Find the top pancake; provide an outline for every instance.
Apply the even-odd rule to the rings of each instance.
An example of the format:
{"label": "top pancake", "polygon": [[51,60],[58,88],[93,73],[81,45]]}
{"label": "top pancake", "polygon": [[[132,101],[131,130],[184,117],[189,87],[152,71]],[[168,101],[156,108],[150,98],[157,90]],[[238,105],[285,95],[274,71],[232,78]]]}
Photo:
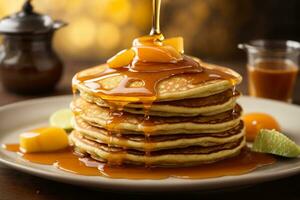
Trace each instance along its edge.
{"label": "top pancake", "polygon": [[[190,73],[178,74],[167,78],[158,82],[155,87],[156,92],[156,96],[155,101],[167,101],[184,99],[188,98],[192,98],[205,97],[222,92],[231,88],[235,85],[241,82],[242,78],[239,74],[230,69],[206,63],[202,62],[200,64],[203,69],[201,72],[195,73]],[[76,74],[73,79],[73,87],[78,89],[82,92],[87,93],[96,98],[103,98],[97,91],[96,93],[95,87],[101,87],[101,89],[108,91],[112,90],[120,85],[120,83],[126,78],[121,72],[117,75],[112,76],[108,76],[104,78],[100,78],[96,76],[108,68],[107,64],[102,65],[84,70]],[[127,87],[132,88],[138,88],[143,87],[143,80],[132,81]],[[229,79],[225,79],[214,74],[212,72],[223,73],[228,76],[232,77]],[[204,73],[210,79],[206,81],[199,81],[199,76],[203,76]],[[84,77],[94,77],[91,79],[85,79],[85,82],[80,79]],[[151,73],[148,74],[151,76]],[[194,60],[198,62],[198,60]]]}

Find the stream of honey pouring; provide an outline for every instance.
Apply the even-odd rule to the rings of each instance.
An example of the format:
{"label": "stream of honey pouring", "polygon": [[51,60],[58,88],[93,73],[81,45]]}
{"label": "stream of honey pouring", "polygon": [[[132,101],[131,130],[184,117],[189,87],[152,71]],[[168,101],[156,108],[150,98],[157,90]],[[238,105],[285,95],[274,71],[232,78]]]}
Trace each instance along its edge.
{"label": "stream of honey pouring", "polygon": [[[219,79],[230,80],[234,86],[235,77],[221,70],[217,70],[201,67],[199,62],[192,58],[182,54],[182,59],[175,62],[162,62],[164,63],[142,61],[137,58],[132,61],[130,65],[112,69],[107,65],[102,65],[103,70],[97,73],[85,75],[77,74],[73,80],[73,83],[79,82],[89,88],[94,93],[91,95],[97,96],[104,100],[110,107],[110,120],[107,121],[106,127],[110,135],[115,134],[120,134],[122,130],[116,130],[116,125],[125,121],[123,114],[123,107],[130,103],[142,102],[144,107],[145,114],[144,119],[141,123],[145,137],[146,144],[145,148],[146,166],[147,164],[147,157],[151,155],[152,146],[151,144],[150,137],[152,130],[151,116],[149,116],[149,110],[152,104],[157,98],[159,94],[156,91],[158,83],[169,78],[176,75],[181,76],[189,80],[193,80],[192,84],[198,84],[209,81]],[[133,43],[135,48],[140,48],[140,46],[148,46],[152,48],[161,48],[154,43],[158,43],[165,38],[160,31],[159,18],[160,14],[161,0],[153,0],[153,26],[150,35],[135,39]],[[103,88],[99,82],[109,78],[117,77],[122,75],[122,79],[116,87],[108,90]],[[108,163],[114,165],[118,165],[122,164],[123,157],[124,153],[116,153],[108,159]],[[139,82],[139,87],[132,87],[133,82]],[[77,88],[73,88],[73,92],[75,92]],[[95,67],[96,71],[99,67]]]}

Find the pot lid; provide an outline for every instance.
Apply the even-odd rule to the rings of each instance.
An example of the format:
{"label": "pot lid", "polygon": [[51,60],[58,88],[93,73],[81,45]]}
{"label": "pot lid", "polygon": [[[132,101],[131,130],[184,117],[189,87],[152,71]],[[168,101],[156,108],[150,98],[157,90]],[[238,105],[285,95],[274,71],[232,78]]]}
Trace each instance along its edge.
{"label": "pot lid", "polygon": [[6,17],[0,20],[0,33],[12,34],[27,33],[32,34],[36,34],[45,33],[61,27],[67,24],[61,21],[53,21],[51,17],[47,15],[43,15],[34,11],[33,7],[31,3],[31,0],[27,0],[24,4],[22,10],[12,15]]}

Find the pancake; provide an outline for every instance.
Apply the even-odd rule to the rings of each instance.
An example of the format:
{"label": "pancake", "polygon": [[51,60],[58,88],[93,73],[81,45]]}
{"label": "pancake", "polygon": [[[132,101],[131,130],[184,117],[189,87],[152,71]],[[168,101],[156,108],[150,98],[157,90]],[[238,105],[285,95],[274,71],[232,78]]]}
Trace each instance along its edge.
{"label": "pancake", "polygon": [[[75,75],[72,80],[72,84],[74,95],[79,90],[79,96],[75,96],[70,106],[75,116],[73,122],[74,129],[69,138],[76,151],[85,154],[94,159],[112,165],[132,164],[150,166],[186,166],[204,164],[219,161],[237,155],[245,145],[245,128],[241,119],[242,109],[236,102],[240,94],[234,87],[242,81],[242,77],[231,69],[206,63],[199,60],[183,54],[171,45],[165,45],[157,35],[145,36],[134,40],[132,48],[123,51],[114,56],[105,64],[83,70]],[[173,42],[181,44],[176,38]]]}
{"label": "pancake", "polygon": [[[72,101],[71,107],[72,111],[89,123],[99,127],[108,129],[111,131],[121,133],[119,134],[127,133],[144,134],[145,132],[148,134],[173,134],[188,133],[192,134],[201,133],[211,133],[225,131],[237,126],[240,122],[240,118],[242,113],[242,108],[238,105],[232,110],[221,113],[216,115],[210,116],[181,117],[166,117],[150,116],[146,121],[143,115],[130,114],[126,112],[117,113],[113,117],[111,112],[108,108],[100,107],[95,104],[89,103],[80,98],[78,98]],[[114,123],[107,123],[112,121]]]}
{"label": "pancake", "polygon": [[[184,57],[189,60],[192,59],[194,63],[198,63],[201,72],[197,73],[191,73],[177,74],[166,78],[158,82],[155,86],[155,101],[168,101],[175,100],[210,96],[227,90],[232,88],[232,86],[238,84],[242,81],[242,77],[234,71],[227,68],[198,61],[189,57]],[[100,100],[94,100],[97,102],[104,98],[105,95],[99,95],[95,88],[101,88],[107,91],[111,91],[119,86],[126,77],[121,72],[113,74],[113,76],[109,76],[101,77],[100,74],[109,68],[107,64],[102,65],[87,69],[80,72],[75,75],[72,81],[72,87],[82,92],[87,93]],[[144,86],[143,80],[134,80],[125,88],[140,88]],[[126,98],[125,91],[121,91],[122,93],[114,99],[122,99]],[[198,82],[199,76],[206,76],[205,81]],[[227,79],[222,78],[219,73],[226,75]],[[146,75],[151,76],[154,72],[149,71]]]}
{"label": "pancake", "polygon": [[75,146],[81,153],[85,153],[89,154],[93,158],[100,161],[107,162],[113,165],[115,164],[118,165],[121,163],[128,164],[133,164],[157,166],[188,166],[214,162],[228,158],[236,155],[240,153],[241,149],[245,146],[245,139],[244,137],[234,142],[226,143],[224,144],[206,147],[196,146],[191,146],[184,148],[169,149],[152,152],[150,155],[143,151],[134,150],[114,147],[110,147],[104,144],[99,143],[88,139],[78,132],[74,130],[70,135],[70,140],[71,144]]}
{"label": "pancake", "polygon": [[[161,116],[192,116],[201,115],[205,116],[212,115],[227,111],[233,109],[235,105],[237,99],[241,94],[237,91],[234,92],[230,89],[223,92],[213,95],[207,97],[187,99],[181,100],[169,101],[157,102],[153,102],[150,108],[146,111],[148,115]],[[138,114],[145,114],[144,104],[140,103],[129,103],[124,107],[124,111],[131,113]],[[110,107],[110,105],[100,98],[96,98],[89,94],[85,92],[81,92],[80,96],[85,100],[91,103],[95,103],[101,107]]]}
{"label": "pancake", "polygon": [[107,130],[91,126],[79,117],[76,117],[74,123],[74,127],[76,131],[80,132],[83,136],[99,143],[105,144],[109,144],[111,146],[122,147],[127,149],[148,150],[154,151],[164,149],[179,148],[191,146],[204,146],[204,147],[227,143],[232,142],[238,140],[244,136],[244,126],[242,121],[235,127],[229,130],[223,132],[215,133],[188,134],[164,135],[150,135],[146,138],[144,135],[130,134],[110,134]]}

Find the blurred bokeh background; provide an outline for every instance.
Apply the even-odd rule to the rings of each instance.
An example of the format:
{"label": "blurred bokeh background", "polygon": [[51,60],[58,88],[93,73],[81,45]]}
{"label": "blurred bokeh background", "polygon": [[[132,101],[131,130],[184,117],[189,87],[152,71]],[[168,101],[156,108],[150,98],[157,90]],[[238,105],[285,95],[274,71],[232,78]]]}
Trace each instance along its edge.
{"label": "blurred bokeh background", "polygon": [[[242,55],[236,48],[237,43],[259,38],[268,38],[300,40],[300,0],[263,0],[163,0],[162,11],[162,30],[167,37],[182,35],[185,40],[186,53],[205,58],[219,60],[235,59]],[[35,9],[51,16],[56,19],[62,19],[69,23],[67,27],[57,32],[54,41],[55,48],[64,60],[102,62],[118,51],[131,45],[132,39],[138,36],[147,34],[150,31],[152,10],[151,8],[152,4],[152,0],[34,0],[33,2]],[[24,1],[25,0],[0,0],[0,18],[20,10]]]}
{"label": "blurred bokeh background", "polygon": [[[248,81],[246,67],[246,53],[237,48],[237,44],[256,39],[279,39],[300,41],[300,0],[162,0],[161,25],[162,31],[166,37],[183,36],[185,43],[185,53],[199,57],[206,61],[230,67],[240,73],[244,79],[243,83],[239,86],[239,90],[246,94]],[[152,20],[152,0],[32,0],[35,10],[41,13],[49,15],[53,18],[63,20],[69,25],[56,32],[53,43],[56,51],[64,62],[64,73],[55,91],[50,95],[71,94],[71,80],[75,73],[83,69],[100,64],[121,50],[130,47],[133,39],[150,32]],[[0,18],[10,15],[20,10],[25,0],[0,0]],[[0,105],[39,96],[18,96],[5,90],[2,83],[0,85]],[[300,93],[296,92],[294,96],[294,102],[300,103]],[[296,81],[296,88],[300,88],[300,81]]]}

